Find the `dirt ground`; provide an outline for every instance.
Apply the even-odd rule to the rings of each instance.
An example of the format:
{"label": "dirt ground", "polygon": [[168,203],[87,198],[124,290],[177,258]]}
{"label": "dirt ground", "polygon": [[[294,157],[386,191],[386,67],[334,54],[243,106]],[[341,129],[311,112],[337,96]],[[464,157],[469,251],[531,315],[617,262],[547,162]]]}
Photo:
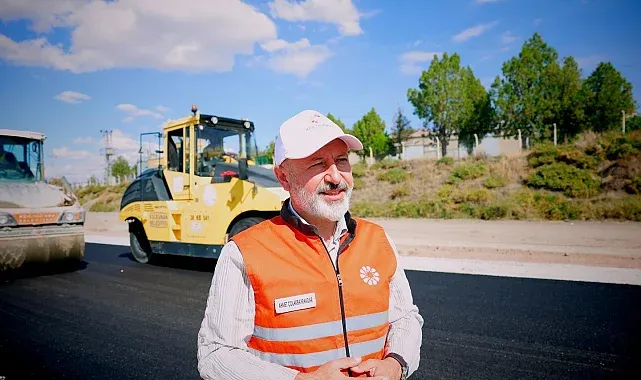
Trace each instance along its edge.
{"label": "dirt ground", "polygon": [[[641,269],[641,223],[627,222],[551,222],[411,219],[371,219],[383,226],[394,241],[401,255],[438,258],[470,259],[498,261],[576,264],[584,265]],[[118,220],[117,213],[87,213],[86,233],[96,235],[127,236],[127,224]]]}

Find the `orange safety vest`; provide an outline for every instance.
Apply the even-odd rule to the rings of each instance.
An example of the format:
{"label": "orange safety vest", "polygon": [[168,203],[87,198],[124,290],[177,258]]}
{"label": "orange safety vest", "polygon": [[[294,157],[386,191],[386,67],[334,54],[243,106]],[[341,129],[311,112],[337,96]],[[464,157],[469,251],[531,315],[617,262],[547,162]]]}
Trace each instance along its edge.
{"label": "orange safety vest", "polygon": [[288,199],[283,206],[281,215],[247,229],[232,238],[241,251],[248,276],[255,294],[255,328],[248,344],[250,351],[264,360],[304,372],[310,372],[329,361],[347,356],[380,359],[384,358],[388,331],[389,283],[396,269],[395,256],[382,227],[361,219],[352,219],[348,212],[346,216],[349,233],[342,238],[338,255],[338,268],[335,269],[321,238],[315,233],[315,228],[304,224],[288,211]]}

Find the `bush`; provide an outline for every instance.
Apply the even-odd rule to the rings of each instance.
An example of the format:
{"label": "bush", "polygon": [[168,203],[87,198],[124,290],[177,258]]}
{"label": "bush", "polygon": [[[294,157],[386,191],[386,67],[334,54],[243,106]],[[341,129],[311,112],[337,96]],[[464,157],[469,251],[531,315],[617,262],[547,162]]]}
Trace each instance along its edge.
{"label": "bush", "polygon": [[397,187],[392,191],[391,198],[394,199],[402,198],[410,195],[411,191],[409,186],[406,184],[404,184]]}
{"label": "bush", "polygon": [[486,170],[486,165],[482,162],[475,162],[471,163],[461,163],[455,166],[450,174],[450,176],[447,181],[447,183],[452,184],[458,182],[462,180],[475,179],[480,177],[484,174]]}
{"label": "bush", "polygon": [[632,194],[641,194],[641,172],[635,176],[626,186],[626,191]]}
{"label": "bush", "polygon": [[610,160],[617,160],[626,156],[634,154],[641,154],[641,131],[634,131],[624,135],[619,132],[609,132],[601,136],[598,140],[599,145],[602,147],[601,155]]}
{"label": "bush", "polygon": [[537,146],[533,152],[528,155],[528,163],[530,167],[535,168],[556,163],[564,163],[586,169],[591,168],[595,168],[601,161],[600,157],[588,155],[585,151],[574,146],[555,146],[550,143],[544,143]]}
{"label": "bush", "polygon": [[387,171],[380,173],[376,178],[381,181],[385,181],[394,184],[399,183],[404,181],[410,177],[410,174],[401,169],[397,168],[394,168]]}
{"label": "bush", "polygon": [[582,209],[579,203],[566,199],[562,196],[557,194],[547,194],[539,192],[525,190],[516,194],[513,198],[516,208],[514,211],[516,219],[526,219],[539,218],[547,220],[569,220],[578,219],[582,213]]}
{"label": "bush", "polygon": [[544,189],[555,191],[562,191],[567,197],[590,197],[598,194],[600,189],[601,179],[586,169],[580,169],[570,165],[562,163],[554,163],[541,166],[540,168],[530,175],[526,182],[529,187]]}
{"label": "bush", "polygon": [[352,174],[354,178],[356,178],[365,177],[367,173],[367,166],[363,163],[362,162],[356,164],[352,166]]}
{"label": "bush", "polygon": [[450,166],[454,164],[454,159],[448,155],[437,160],[436,163],[438,165],[443,165]]}
{"label": "bush", "polygon": [[452,194],[451,199],[454,203],[483,203],[491,199],[491,195],[487,189],[469,189],[457,191]]}
{"label": "bush", "polygon": [[487,220],[491,220],[504,219],[508,214],[510,210],[506,204],[501,204],[497,203],[495,204],[491,204],[480,207],[479,214],[480,219]]}
{"label": "bush", "polygon": [[504,177],[498,174],[492,174],[486,178],[484,182],[484,186],[489,189],[499,188],[503,187],[507,185],[507,179]]}
{"label": "bush", "polygon": [[401,165],[401,161],[399,160],[395,160],[387,158],[384,159],[371,166],[375,169],[390,169],[399,167]]}
{"label": "bush", "polygon": [[353,181],[354,189],[355,190],[361,189],[365,187],[365,182],[362,178],[358,177],[355,177]]}
{"label": "bush", "polygon": [[94,212],[109,212],[118,211],[119,207],[117,204],[113,203],[109,203],[97,202],[98,203],[95,203],[90,207],[89,211]]}

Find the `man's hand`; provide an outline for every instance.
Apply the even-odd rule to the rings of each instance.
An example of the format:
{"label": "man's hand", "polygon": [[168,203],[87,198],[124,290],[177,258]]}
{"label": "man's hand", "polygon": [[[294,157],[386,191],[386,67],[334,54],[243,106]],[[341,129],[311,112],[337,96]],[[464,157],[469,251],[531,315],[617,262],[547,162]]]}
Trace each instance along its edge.
{"label": "man's hand", "polygon": [[354,374],[368,374],[368,377],[377,377],[382,376],[387,378],[390,380],[398,380],[401,378],[402,370],[400,363],[396,360],[392,358],[387,358],[382,360],[372,359],[367,360],[356,366],[351,369]]}
{"label": "man's hand", "polygon": [[[319,367],[316,371],[308,373],[298,373],[295,378],[295,380],[336,380],[350,378],[340,370],[352,369],[354,372],[354,367],[360,364],[362,365],[371,361],[368,361],[361,363],[361,358],[341,358],[327,363]],[[374,380],[394,380],[400,377],[400,369],[399,369],[397,378],[390,377],[381,373],[380,375],[372,376],[367,376]],[[389,364],[385,362],[384,364],[389,366]],[[379,360],[379,363],[384,362]]]}

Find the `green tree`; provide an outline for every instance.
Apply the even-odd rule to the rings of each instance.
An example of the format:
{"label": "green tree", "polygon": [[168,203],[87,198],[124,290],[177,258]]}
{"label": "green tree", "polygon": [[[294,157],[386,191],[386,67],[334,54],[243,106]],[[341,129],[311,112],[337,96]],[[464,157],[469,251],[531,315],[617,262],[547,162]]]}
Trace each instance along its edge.
{"label": "green tree", "polygon": [[637,115],[634,116],[626,120],[626,128],[625,126],[626,131],[641,130],[641,116]]}
{"label": "green tree", "polygon": [[273,159],[275,150],[275,141],[273,140],[269,142],[269,143],[265,150],[265,155],[271,159]]}
{"label": "green tree", "polygon": [[576,61],[573,57],[565,57],[557,82],[559,99],[556,119],[557,121],[557,136],[558,140],[563,140],[575,136],[584,130],[584,97],[582,89],[581,71]]}
{"label": "green tree", "polygon": [[555,84],[560,69],[557,61],[558,55],[555,49],[545,43],[539,34],[535,33],[530,39],[525,42],[518,56],[512,58],[504,63],[502,67],[503,78],[497,76],[491,87],[491,95],[501,131],[510,136],[516,135],[519,128],[522,132],[523,138],[528,137],[532,140],[539,140],[545,137],[545,131],[550,129],[559,109],[559,99],[558,88]]}
{"label": "green tree", "polygon": [[354,125],[352,129],[352,133],[363,142],[364,150],[357,152],[361,157],[365,157],[369,155],[369,150],[371,147],[373,155],[377,159],[381,159],[390,154],[394,154],[394,148],[393,143],[385,130],[386,126],[385,123],[375,110],[375,108],[372,108],[358,121]]}
{"label": "green tree", "polygon": [[611,63],[607,63],[601,62],[591,74],[584,82],[584,92],[586,100],[586,115],[591,129],[598,132],[614,129],[621,129],[622,115],[622,111],[625,111],[628,115],[633,113],[636,108],[636,102],[633,97],[632,92],[632,86]]}
{"label": "green tree", "polygon": [[119,156],[112,165],[111,170],[111,175],[117,178],[122,179],[127,176],[131,173],[131,168],[127,160],[123,156]]}
{"label": "green tree", "polygon": [[471,69],[468,67],[463,70],[464,87],[466,94],[464,99],[465,105],[463,109],[462,121],[458,132],[459,144],[466,148],[469,154],[471,154],[476,142],[475,133],[478,138],[479,145],[487,133],[495,132],[494,123],[494,111],[491,104],[490,96],[479,79],[475,77]]}
{"label": "green tree", "polygon": [[392,129],[391,133],[391,137],[393,141],[396,145],[396,150],[401,149],[402,142],[407,140],[414,130],[411,126],[410,122],[404,114],[401,108],[399,107],[395,115]]}
{"label": "green tree", "polygon": [[442,155],[446,156],[448,143],[452,134],[457,134],[470,123],[469,119],[474,113],[474,104],[482,97],[476,86],[477,81],[469,67],[463,68],[460,64],[460,56],[456,53],[449,55],[445,52],[440,59],[435,55],[427,71],[423,71],[419,80],[419,89],[409,89],[407,93],[409,102],[414,106],[414,114],[423,120],[425,128],[432,122],[431,136],[435,135],[440,139]]}
{"label": "green tree", "polygon": [[335,123],[346,133],[350,133],[350,132],[345,125],[341,120],[330,113],[327,114],[327,118],[328,118]]}

